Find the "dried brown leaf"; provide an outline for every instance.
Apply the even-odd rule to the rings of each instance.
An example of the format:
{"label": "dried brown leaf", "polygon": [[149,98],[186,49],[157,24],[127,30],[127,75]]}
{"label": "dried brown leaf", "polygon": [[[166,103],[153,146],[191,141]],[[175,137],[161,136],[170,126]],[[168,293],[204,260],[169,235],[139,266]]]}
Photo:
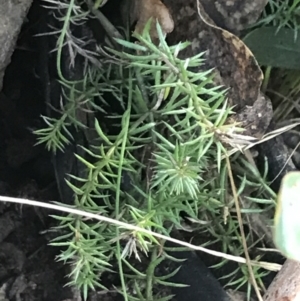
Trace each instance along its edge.
{"label": "dried brown leaf", "polygon": [[136,33],[140,34],[142,33],[147,22],[152,19],[150,31],[150,35],[154,42],[158,37],[156,27],[156,20],[160,25],[164,34],[167,34],[173,31],[174,27],[174,23],[172,18],[167,7],[159,0],[124,0],[123,8],[126,5],[126,11],[123,9],[123,14],[129,14],[130,23],[131,25],[136,22],[135,31]]}
{"label": "dried brown leaf", "polygon": [[[181,41],[189,41],[193,44],[179,55],[182,58],[187,58],[202,52],[206,51],[205,59],[205,64],[199,67],[199,71],[204,70],[214,69],[215,76],[214,80],[216,85],[222,85],[228,88],[228,97],[229,105],[234,107],[235,112],[239,114],[239,121],[242,119],[244,127],[251,129],[250,133],[257,137],[261,136],[265,131],[273,114],[272,107],[267,99],[261,97],[260,90],[263,78],[262,72],[252,53],[246,45],[235,35],[217,26],[206,12],[200,2],[196,0],[164,0],[165,5],[169,8],[175,23],[174,31],[168,37],[169,44],[176,44]],[[264,112],[264,118],[261,118],[259,112]],[[246,124],[248,119],[250,125]]]}

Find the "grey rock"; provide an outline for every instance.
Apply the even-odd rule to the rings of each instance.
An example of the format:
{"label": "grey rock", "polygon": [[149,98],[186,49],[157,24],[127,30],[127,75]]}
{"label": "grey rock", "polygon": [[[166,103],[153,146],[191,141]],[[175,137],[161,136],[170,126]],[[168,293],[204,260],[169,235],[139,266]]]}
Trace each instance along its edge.
{"label": "grey rock", "polygon": [[0,91],[2,90],[3,80],[4,75],[6,68],[10,63],[11,57],[14,51],[16,42],[20,31],[32,2],[32,0],[0,0],[0,57]]}

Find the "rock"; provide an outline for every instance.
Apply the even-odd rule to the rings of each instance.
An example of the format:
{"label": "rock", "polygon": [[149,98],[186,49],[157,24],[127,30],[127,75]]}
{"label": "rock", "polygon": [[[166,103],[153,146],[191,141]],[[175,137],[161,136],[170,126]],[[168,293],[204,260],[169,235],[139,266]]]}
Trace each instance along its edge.
{"label": "rock", "polygon": [[0,92],[2,89],[3,79],[6,67],[9,65],[12,54],[14,50],[18,35],[20,31],[32,2],[32,0],[0,0],[0,46],[1,44],[0,53]]}

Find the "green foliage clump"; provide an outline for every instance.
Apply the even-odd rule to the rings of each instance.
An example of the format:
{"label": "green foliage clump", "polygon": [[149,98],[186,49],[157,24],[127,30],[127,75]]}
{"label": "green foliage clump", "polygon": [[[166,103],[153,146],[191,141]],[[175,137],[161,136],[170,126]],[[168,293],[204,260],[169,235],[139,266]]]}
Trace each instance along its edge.
{"label": "green foliage clump", "polygon": [[[89,63],[84,80],[75,82],[66,81],[59,70],[66,102],[61,108],[61,118],[44,117],[47,127],[36,132],[40,143],[44,143],[54,152],[62,149],[74,139],[68,128],[71,124],[80,130],[97,134],[86,146],[81,146],[83,153],[74,155],[85,167],[81,174],[72,175],[68,184],[75,194],[72,207],[112,218],[169,236],[174,229],[183,229],[181,212],[187,214],[194,227],[207,232],[222,243],[223,251],[239,255],[243,253],[236,219],[228,213],[235,203],[227,197],[227,168],[223,158],[228,155],[228,150],[235,151],[240,149],[239,143],[248,140],[239,134],[242,130],[235,124],[226,123],[232,112],[227,105],[225,91],[220,87],[214,86],[212,71],[197,71],[204,62],[203,53],[187,59],[179,59],[180,53],[190,43],[182,43],[169,47],[158,24],[159,45],[152,44],[148,24],[143,35],[135,35],[136,43],[116,38],[116,47],[106,49],[105,55],[101,57],[102,68]],[[118,272],[121,283],[121,291],[126,300],[167,300],[171,299],[154,293],[156,285],[177,285],[167,281],[176,271],[159,277],[155,273],[156,267],[170,255],[163,249],[164,243],[151,235],[118,227],[69,214],[65,216],[54,216],[61,223],[57,228],[62,234],[51,243],[62,248],[58,259],[71,265],[70,284],[82,289],[85,299],[90,289],[105,288],[101,279],[104,273]],[[71,37],[68,26],[64,26],[59,39],[60,47]],[[85,124],[77,118],[77,112],[83,112],[94,118],[91,124]],[[75,17],[80,15],[71,1],[65,23],[71,22],[72,10]],[[138,260],[146,264],[146,269],[139,268]],[[244,284],[248,276],[245,272],[245,278],[237,283]],[[58,55],[58,68],[60,71],[60,55]],[[253,190],[261,189],[260,183]],[[130,288],[134,288],[135,293],[130,292]],[[136,260],[129,259],[133,254]]]}
{"label": "green foliage clump", "polygon": [[270,0],[267,5],[260,20],[254,26],[271,26],[275,27],[279,30],[282,28],[290,28],[294,30],[295,38],[296,40],[299,27],[300,15],[300,0],[292,0],[294,1],[286,0],[282,1],[278,0]]}

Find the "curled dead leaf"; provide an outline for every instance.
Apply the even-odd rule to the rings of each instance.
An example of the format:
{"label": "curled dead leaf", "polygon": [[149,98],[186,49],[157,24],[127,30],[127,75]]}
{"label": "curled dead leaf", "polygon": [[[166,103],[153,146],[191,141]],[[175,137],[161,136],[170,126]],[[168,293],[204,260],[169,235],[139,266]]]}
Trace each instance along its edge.
{"label": "curled dead leaf", "polygon": [[[168,42],[171,46],[181,41],[190,41],[192,45],[179,53],[179,58],[185,58],[190,57],[205,51],[205,62],[199,67],[199,71],[208,70],[214,70],[214,85],[228,87],[227,95],[229,104],[237,114],[232,118],[234,122],[242,121],[243,125],[247,130],[247,134],[259,137],[264,134],[273,114],[272,107],[267,99],[260,96],[260,89],[263,79],[263,75],[258,63],[250,50],[239,37],[217,26],[207,13],[202,5],[202,0],[164,0],[165,5],[169,8],[175,23],[174,31],[168,35]],[[264,112],[264,119],[260,116],[259,112]]]}
{"label": "curled dead leaf", "polygon": [[165,35],[173,31],[174,27],[174,22],[168,9],[160,0],[124,0],[123,8],[126,4],[126,10],[127,11],[123,10],[123,14],[127,14],[129,16],[124,18],[125,19],[129,17],[130,26],[137,21],[135,28],[135,33],[141,34],[147,22],[152,18],[152,22],[150,30],[150,35],[154,42],[158,38],[157,34],[156,25],[156,21],[158,21],[160,25],[162,30]]}

